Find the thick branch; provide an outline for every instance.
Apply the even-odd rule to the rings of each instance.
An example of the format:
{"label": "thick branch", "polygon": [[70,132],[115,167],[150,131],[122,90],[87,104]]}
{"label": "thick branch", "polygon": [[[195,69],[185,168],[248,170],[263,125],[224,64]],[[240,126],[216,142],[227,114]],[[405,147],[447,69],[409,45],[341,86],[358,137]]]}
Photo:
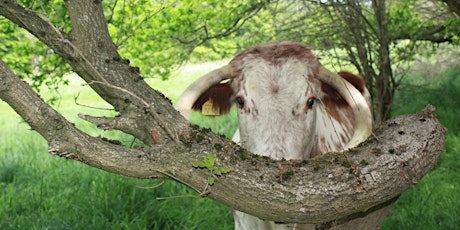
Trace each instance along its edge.
{"label": "thick branch", "polygon": [[[321,223],[338,219],[343,219],[355,213],[359,213],[392,199],[414,185],[434,166],[442,151],[446,129],[434,118],[431,106],[417,114],[394,118],[376,132],[376,138],[349,152],[343,153],[332,153],[313,160],[295,163],[291,162],[275,161],[253,155],[228,140],[209,131],[194,128],[189,132],[181,133],[180,138],[183,144],[179,145],[171,143],[144,150],[129,149],[91,137],[81,132],[40,99],[25,83],[21,81],[1,62],[0,67],[0,97],[13,107],[32,127],[48,140],[51,153],[79,160],[92,166],[123,175],[144,178],[164,176],[170,177],[199,191],[205,187],[210,171],[192,168],[192,162],[203,159],[206,154],[211,153],[218,158],[217,164],[229,167],[233,170],[217,180],[210,190],[209,196],[232,207],[262,218],[285,222],[298,222]],[[179,121],[167,119],[170,123]]]}
{"label": "thick branch", "polygon": [[[445,34],[442,32],[445,31],[447,27],[443,25],[437,25],[439,26],[419,28],[417,32],[415,34],[408,31],[403,30],[399,30],[395,32],[390,35],[390,40],[393,41],[408,39],[416,41],[426,41],[434,43],[452,43],[455,35]],[[457,35],[460,31],[456,31]]]}
{"label": "thick branch", "polygon": [[441,0],[444,2],[448,5],[449,9],[458,16],[460,16],[460,1],[456,0]]}
{"label": "thick branch", "polygon": [[[115,173],[131,175],[136,175],[139,177],[157,177],[162,176],[158,171],[154,171],[139,173],[138,167],[152,163],[147,159],[154,158],[143,152],[138,150],[128,149],[122,146],[103,141],[102,139],[92,137],[80,131],[56,111],[48,105],[30,88],[28,84],[22,81],[11,72],[1,60],[0,62],[0,98],[9,104],[31,127],[31,128],[39,133],[48,141],[50,153],[59,155],[78,160],[94,167],[101,168]],[[134,161],[144,158],[144,163]]]}
{"label": "thick branch", "polygon": [[[77,1],[65,1],[72,21],[72,35],[65,34],[60,31],[48,21],[38,16],[36,12],[24,8],[13,1],[0,1],[0,14],[27,30],[52,49],[71,65],[74,71],[87,82],[102,98],[108,102],[125,117],[129,117],[135,128],[121,130],[138,138],[148,145],[152,146],[158,143],[148,135],[153,131],[157,131],[161,143],[176,141],[175,137],[184,127],[178,126],[174,123],[166,127],[159,114],[179,120],[183,119],[172,107],[168,100],[164,100],[164,96],[153,89],[142,80],[137,69],[128,65],[129,61],[121,59],[109,35],[105,21],[101,2],[89,0],[81,0]],[[143,115],[149,113],[148,117]]]}

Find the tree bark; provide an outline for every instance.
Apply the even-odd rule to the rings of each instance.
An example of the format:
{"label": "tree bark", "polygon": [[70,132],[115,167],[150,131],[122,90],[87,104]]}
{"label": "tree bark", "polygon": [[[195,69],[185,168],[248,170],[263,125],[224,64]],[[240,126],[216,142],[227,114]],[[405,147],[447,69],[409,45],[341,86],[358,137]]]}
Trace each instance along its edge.
{"label": "tree bark", "polygon": [[[180,182],[209,197],[241,211],[269,220],[302,223],[322,223],[330,226],[353,219],[391,201],[418,182],[434,166],[442,151],[446,130],[431,113],[435,109],[430,106],[416,114],[397,117],[384,124],[369,141],[350,151],[341,153],[332,153],[302,162],[276,161],[251,154],[226,138],[189,124],[160,93],[150,88],[140,77],[138,71],[120,58],[103,22],[102,6],[100,2],[91,0],[65,1],[72,23],[72,34],[65,34],[33,12],[18,5],[13,1],[0,1],[0,14],[26,29],[64,58],[83,79],[119,112],[119,116],[112,118],[101,118],[79,115],[101,127],[121,130],[142,140],[148,147],[141,149],[132,149],[87,134],[79,130],[39,97],[27,84],[20,79],[0,60],[0,98],[5,101],[36,131],[48,141],[50,153],[56,155],[80,161],[93,167],[122,175],[140,178],[169,178]],[[211,186],[207,183],[211,171],[192,167],[192,163],[203,159],[208,154],[212,154],[217,158],[216,165],[229,167],[232,171],[217,178],[215,184]]]}
{"label": "tree bark", "polygon": [[391,67],[389,44],[390,46],[390,40],[388,32],[388,20],[386,14],[386,9],[385,0],[372,0],[372,6],[374,11],[377,27],[378,53],[378,65],[379,73],[376,79],[377,100],[376,101],[376,123],[378,124],[390,118],[392,105],[393,101],[393,91],[396,86],[391,84],[391,80],[393,75]]}
{"label": "tree bark", "polygon": [[[386,15],[385,0],[376,0],[372,1],[372,5],[374,12],[374,16],[376,23],[376,29],[367,19],[363,12],[361,1],[349,0],[344,2],[333,2],[332,4],[335,14],[344,24],[340,31],[343,38],[349,38],[348,43],[342,45],[346,50],[352,62],[363,77],[375,101],[374,117],[375,115],[376,125],[381,123],[389,118],[393,101],[393,93],[395,86],[391,84],[392,76],[391,64],[389,56],[389,48],[390,40],[388,32],[388,20]],[[375,61],[372,52],[374,42],[378,47],[378,56]],[[377,62],[376,66],[372,65]]]}
{"label": "tree bark", "polygon": [[335,13],[345,24],[341,29],[342,36],[350,39],[342,45],[345,47],[349,57],[351,58],[352,62],[366,82],[366,86],[372,94],[374,90],[374,80],[378,77],[372,65],[374,61],[372,56],[372,52],[369,49],[370,37],[368,33],[370,25],[366,23],[361,4],[360,5],[359,1],[351,0],[346,2],[346,6],[341,3],[334,3],[333,6]]}

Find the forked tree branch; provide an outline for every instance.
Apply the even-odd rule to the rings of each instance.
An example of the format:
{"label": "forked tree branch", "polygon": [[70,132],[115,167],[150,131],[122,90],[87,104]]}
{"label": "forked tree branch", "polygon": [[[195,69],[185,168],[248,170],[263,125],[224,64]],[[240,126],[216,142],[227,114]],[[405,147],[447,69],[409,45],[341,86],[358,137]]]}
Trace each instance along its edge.
{"label": "forked tree branch", "polygon": [[[429,107],[417,114],[398,117],[391,120],[378,130],[375,138],[351,151],[343,153],[332,153],[307,161],[293,163],[293,162],[276,161],[253,155],[230,141],[207,130],[193,128],[190,132],[180,134],[181,145],[171,143],[142,150],[130,149],[95,138],[81,132],[44,102],[30,88],[27,84],[21,81],[1,62],[0,69],[0,97],[4,100],[39,133],[48,140],[51,153],[78,160],[94,167],[123,175],[144,178],[170,177],[199,191],[206,185],[210,173],[205,170],[192,168],[192,163],[201,159],[208,153],[214,154],[218,159],[217,164],[231,168],[231,172],[218,179],[210,189],[209,197],[235,208],[263,218],[285,222],[308,222],[321,223],[363,212],[371,208],[394,198],[417,183],[429,170],[433,168],[443,149],[446,129],[439,123],[432,113],[433,108]],[[280,171],[279,164],[283,164],[288,171]]]}
{"label": "forked tree branch", "polygon": [[[71,34],[65,34],[59,30],[47,20],[41,18],[36,12],[25,8],[12,1],[0,1],[0,14],[31,33],[62,57],[67,63],[71,65],[73,70],[88,83],[99,82],[104,84],[89,84],[104,100],[109,103],[123,116],[128,113],[135,128],[122,131],[135,136],[146,144],[152,146],[158,143],[149,135],[153,131],[159,132],[160,143],[166,143],[172,141],[177,142],[175,134],[181,132],[184,128],[173,123],[166,126],[157,115],[161,114],[179,120],[183,119],[172,107],[170,102],[165,100],[164,96],[151,88],[139,75],[139,71],[134,67],[129,66],[129,61],[121,59],[108,32],[101,3],[89,0],[73,1],[65,1],[72,23],[72,30]],[[141,116],[147,111],[152,116],[148,117]]]}

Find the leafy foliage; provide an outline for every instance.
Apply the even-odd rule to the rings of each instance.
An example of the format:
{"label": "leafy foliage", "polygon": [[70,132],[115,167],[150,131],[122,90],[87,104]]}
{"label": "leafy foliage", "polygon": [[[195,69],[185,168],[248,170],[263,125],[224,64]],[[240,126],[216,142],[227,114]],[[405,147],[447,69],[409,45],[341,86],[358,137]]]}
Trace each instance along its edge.
{"label": "leafy foliage", "polygon": [[[24,30],[22,30],[16,25],[6,20],[0,20],[0,27],[2,33],[0,33],[0,55],[2,59],[12,70],[16,70],[16,75],[30,84],[32,88],[39,92],[44,88],[53,92],[47,95],[46,100],[53,104],[61,97],[57,89],[63,85],[67,85],[68,81],[63,78],[64,74],[70,71],[70,66],[65,63],[60,56],[56,54],[49,48],[42,43],[38,41],[35,37]],[[63,1],[59,0],[53,1],[53,4],[41,4],[40,2],[25,0],[18,2],[26,7],[39,13],[39,15],[45,18],[51,23],[64,32],[70,31],[70,20]]]}
{"label": "leafy foliage", "polygon": [[206,53],[212,53],[215,58],[221,58],[235,53],[231,48],[232,44],[211,41],[209,40],[223,38],[232,34],[249,18],[266,3],[257,0],[245,1],[220,1],[216,0],[208,1],[179,1],[169,0],[157,2],[152,1],[132,1],[109,3],[105,5],[113,11],[108,15],[109,29],[114,41],[119,47],[119,53],[131,60],[134,65],[140,67],[143,77],[160,76],[165,79],[169,76],[171,70],[187,61],[196,47],[206,44],[207,48],[202,47],[201,54],[197,55],[198,60],[202,60]]}
{"label": "leafy foliage", "polygon": [[[234,33],[267,3],[263,0],[239,1],[235,0],[229,1],[179,1],[175,0],[153,1],[140,1],[128,0],[126,1],[103,1],[105,13],[111,35],[122,56],[129,59],[134,66],[140,67],[142,76],[168,78],[171,72],[185,62],[191,59],[192,52],[200,45],[200,49],[192,60],[198,61],[223,58],[234,54],[237,50],[237,42],[230,42],[226,40],[216,40],[228,37],[235,38]],[[47,100],[54,100],[58,98],[57,88],[61,85],[69,83],[61,77],[72,69],[64,63],[61,58],[31,35],[3,18],[0,22],[0,54],[3,60],[11,69],[16,70],[21,78],[30,82],[34,89],[39,90],[44,86],[56,92]],[[70,20],[63,0],[46,1],[46,4],[39,1],[23,0],[20,4],[36,12],[64,33],[71,33]]]}
{"label": "leafy foliage", "polygon": [[59,86],[68,84],[68,82],[62,78],[65,72],[70,71],[70,67],[57,55],[50,49],[36,39],[31,35],[27,33],[23,30],[19,30],[17,26],[7,21],[1,21],[0,26],[2,33],[0,33],[0,55],[2,59],[12,70],[16,70],[16,74],[22,79],[28,81],[32,88],[38,91],[41,91],[41,86],[45,86],[53,92],[55,92],[46,99],[52,103],[60,97],[58,91]]}
{"label": "leafy foliage", "polygon": [[[212,0],[204,1],[181,1],[173,0],[151,1],[144,0],[140,1],[129,0],[123,1],[103,1],[104,10],[110,33],[122,56],[130,60],[132,65],[140,67],[142,77],[160,77],[167,80],[172,71],[187,61],[198,62],[220,59],[232,56],[244,48],[263,42],[285,40],[304,42],[318,50],[343,49],[343,44],[350,44],[349,39],[353,36],[343,36],[346,29],[338,17],[329,10],[333,4],[343,4],[335,1],[275,1],[261,0],[239,1],[235,0],[227,1]],[[435,29],[441,25],[443,29],[439,33],[435,33],[436,39],[451,39],[451,43],[458,44],[460,19],[447,13],[447,7],[440,2],[405,0],[403,1],[388,1],[389,33],[397,44],[392,56],[395,63],[412,59],[413,55],[424,49],[427,45],[413,42],[398,42],[402,39],[413,41],[424,38],[427,29]],[[62,78],[62,74],[70,71],[70,67],[64,64],[60,58],[30,35],[3,19],[0,24],[3,33],[0,36],[0,52],[11,69],[21,70],[21,77],[28,80],[38,91],[43,84],[54,90],[61,85],[66,83]],[[35,11],[65,33],[71,33],[70,20],[63,0],[46,1],[46,5],[39,1],[23,0],[19,3]],[[367,9],[364,13],[369,29],[363,29],[364,35],[370,36],[375,27],[371,11]],[[342,52],[328,52],[338,58],[335,64],[340,64],[343,59],[350,60],[350,54]],[[372,43],[370,49],[376,46]]]}
{"label": "leafy foliage", "polygon": [[228,167],[215,165],[216,158],[215,158],[213,154],[209,153],[210,154],[207,154],[203,160],[193,162],[192,165],[196,168],[205,168],[209,170],[210,171],[210,175],[208,179],[208,184],[212,186],[214,184],[215,180],[215,176],[221,176],[226,173],[228,173],[232,170]]}
{"label": "leafy foliage", "polygon": [[[454,51],[449,47],[440,47],[439,53],[445,53],[441,56],[437,55],[430,58],[419,58],[414,68],[416,71],[409,72],[404,81],[409,84],[403,84],[396,94],[394,115],[413,113],[423,107],[428,103],[436,107],[435,113],[440,122],[449,129],[446,139],[445,148],[435,168],[428,174],[413,188],[403,193],[383,225],[383,229],[457,229],[460,218],[460,195],[457,191],[460,186],[459,172],[460,153],[460,121],[458,117],[458,109],[460,105],[460,97],[458,93],[460,89],[460,69],[458,64],[459,50]],[[446,59],[452,61],[449,65],[442,64]]]}

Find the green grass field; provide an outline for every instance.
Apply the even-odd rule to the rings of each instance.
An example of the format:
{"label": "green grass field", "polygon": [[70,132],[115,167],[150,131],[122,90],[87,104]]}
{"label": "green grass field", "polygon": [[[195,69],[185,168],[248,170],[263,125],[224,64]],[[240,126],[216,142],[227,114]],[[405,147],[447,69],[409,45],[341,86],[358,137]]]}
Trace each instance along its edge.
{"label": "green grass field", "polygon": [[[28,127],[4,102],[0,103],[0,229],[233,229],[232,211],[227,207],[207,198],[197,198],[192,190],[173,181],[145,180],[124,177],[89,167],[79,162],[48,155],[46,141]],[[402,194],[384,225],[384,229],[457,229],[460,223],[460,119],[458,119],[460,102],[460,67],[440,71],[435,83],[430,84],[418,83],[420,79],[428,80],[429,76],[419,73],[412,74],[408,81],[417,87],[406,87],[398,93],[395,105],[395,114],[412,113],[422,109],[428,103],[434,104],[437,108],[436,114],[444,125],[449,128],[445,150],[436,168],[427,175],[418,185]],[[110,108],[76,78],[71,78],[71,85],[61,89],[62,101],[56,108],[80,128],[94,135],[115,136],[124,139],[128,144],[132,139],[117,132],[104,132],[77,118],[79,112],[95,115],[109,115],[114,113],[109,111],[90,108],[75,104],[74,96],[78,94],[78,103],[101,108]],[[187,66],[168,81],[150,79],[149,83],[174,101],[188,84],[220,63]],[[227,117],[216,119],[205,119],[196,114],[192,116],[193,120],[203,126],[212,127],[214,131],[223,133],[230,138],[237,125],[234,111]]]}

